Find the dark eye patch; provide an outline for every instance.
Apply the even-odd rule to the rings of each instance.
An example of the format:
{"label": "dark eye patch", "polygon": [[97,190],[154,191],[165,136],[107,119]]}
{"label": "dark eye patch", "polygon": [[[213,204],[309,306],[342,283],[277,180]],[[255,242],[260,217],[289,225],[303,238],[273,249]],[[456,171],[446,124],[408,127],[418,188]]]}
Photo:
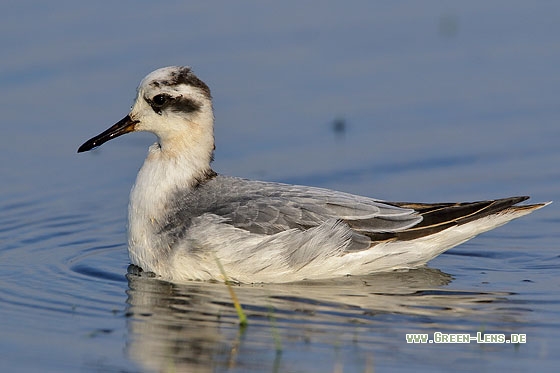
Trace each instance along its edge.
{"label": "dark eye patch", "polygon": [[202,105],[198,102],[192,99],[181,96],[175,98],[171,104],[169,105],[169,109],[178,112],[182,112],[189,113],[194,112],[200,110]]}
{"label": "dark eye patch", "polygon": [[173,97],[167,94],[159,94],[149,99],[145,98],[148,103],[156,113],[161,115],[164,110],[170,110],[176,112],[180,112],[189,113],[197,111],[203,106],[198,102],[192,99],[181,96]]}

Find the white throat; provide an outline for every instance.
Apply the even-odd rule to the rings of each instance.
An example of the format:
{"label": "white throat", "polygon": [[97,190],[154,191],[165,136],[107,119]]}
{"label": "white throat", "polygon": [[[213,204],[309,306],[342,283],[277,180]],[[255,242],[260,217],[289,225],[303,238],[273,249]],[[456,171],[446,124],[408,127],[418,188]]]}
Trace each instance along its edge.
{"label": "white throat", "polygon": [[171,132],[159,134],[157,143],[150,146],[147,157],[137,176],[136,182],[131,190],[128,213],[128,244],[131,263],[140,266],[146,271],[151,271],[161,274],[165,267],[170,248],[165,246],[159,237],[158,232],[165,223],[166,216],[162,216],[162,211],[166,211],[165,205],[169,203],[169,199],[177,190],[187,190],[193,188],[203,179],[213,172],[210,166],[213,156],[214,142],[211,122],[200,126],[191,122],[188,126],[190,133],[176,136]]}

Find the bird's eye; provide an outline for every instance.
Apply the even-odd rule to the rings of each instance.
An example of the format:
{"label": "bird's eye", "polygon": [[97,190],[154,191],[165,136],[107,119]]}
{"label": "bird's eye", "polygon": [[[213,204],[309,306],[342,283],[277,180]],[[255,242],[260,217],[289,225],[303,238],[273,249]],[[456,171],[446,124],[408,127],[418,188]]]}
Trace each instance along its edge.
{"label": "bird's eye", "polygon": [[153,104],[160,107],[164,105],[167,101],[169,98],[169,96],[165,94],[159,94],[155,96],[152,99]]}

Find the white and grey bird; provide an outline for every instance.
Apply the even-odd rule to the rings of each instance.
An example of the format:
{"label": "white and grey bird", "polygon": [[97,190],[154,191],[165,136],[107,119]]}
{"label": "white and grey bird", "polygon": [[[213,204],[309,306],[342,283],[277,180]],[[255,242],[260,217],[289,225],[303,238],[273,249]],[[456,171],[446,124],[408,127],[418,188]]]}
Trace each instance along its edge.
{"label": "white and grey bird", "polygon": [[151,146],[131,191],[128,212],[128,247],[131,263],[170,281],[203,280],[223,280],[218,260],[230,280],[247,283],[258,282],[288,282],[306,279],[320,279],[418,267],[447,250],[475,236],[542,207],[548,203],[516,206],[529,197],[516,197],[467,203],[423,203],[389,202],[320,188],[254,181],[216,174],[211,167],[215,147],[213,129],[214,119],[210,89],[187,67],[174,66],[159,69],[146,76],[139,85],[135,102],[129,114],[107,130],[84,143],[77,152],[88,151],[111,139],[132,131],[148,131],[157,135],[157,142]]}

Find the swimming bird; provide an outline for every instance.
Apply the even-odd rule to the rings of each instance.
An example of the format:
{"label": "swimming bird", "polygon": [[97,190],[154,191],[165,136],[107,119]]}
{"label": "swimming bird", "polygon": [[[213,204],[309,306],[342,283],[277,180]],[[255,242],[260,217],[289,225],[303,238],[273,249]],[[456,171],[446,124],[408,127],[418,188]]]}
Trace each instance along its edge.
{"label": "swimming bird", "polygon": [[441,253],[478,235],[540,208],[548,204],[516,205],[530,197],[516,197],[465,203],[427,203],[389,202],[321,188],[249,180],[217,174],[211,167],[214,150],[214,116],[210,89],[189,67],[173,66],[154,70],[141,81],[130,113],[110,128],[80,145],[78,152],[88,151],[112,139],[132,131],[146,131],[154,133],[158,141],[151,145],[130,194],[128,210],[128,249],[131,263],[166,280],[177,282],[193,280],[225,280],[223,273],[231,280],[245,283],[266,282],[289,282],[307,279],[321,279],[419,267]]}

